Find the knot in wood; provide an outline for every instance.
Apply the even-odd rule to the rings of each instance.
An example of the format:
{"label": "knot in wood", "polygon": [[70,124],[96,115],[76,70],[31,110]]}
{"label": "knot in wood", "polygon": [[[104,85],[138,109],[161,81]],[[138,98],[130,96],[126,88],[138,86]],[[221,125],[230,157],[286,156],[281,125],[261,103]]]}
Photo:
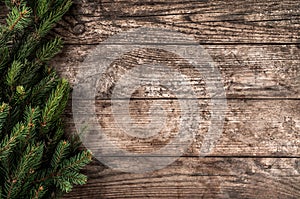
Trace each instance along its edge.
{"label": "knot in wood", "polygon": [[82,24],[76,24],[73,28],[73,32],[75,35],[79,35],[84,33],[85,31],[85,26]]}

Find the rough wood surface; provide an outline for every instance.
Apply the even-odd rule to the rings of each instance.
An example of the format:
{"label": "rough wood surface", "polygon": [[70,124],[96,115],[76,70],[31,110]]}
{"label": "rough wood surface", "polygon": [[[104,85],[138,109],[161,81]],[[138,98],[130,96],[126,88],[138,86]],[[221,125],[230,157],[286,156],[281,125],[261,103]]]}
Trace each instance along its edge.
{"label": "rough wood surface", "polygon": [[[142,88],[132,95],[130,112],[136,124],[148,122],[149,117],[149,107],[153,105],[166,108],[168,120],[167,128],[152,139],[139,139],[129,136],[122,132],[114,122],[111,110],[111,92],[119,76],[125,71],[137,65],[141,60],[146,62],[153,59],[160,63],[172,66],[189,77],[187,81],[171,80],[182,85],[189,85],[196,90],[196,98],[191,100],[199,102],[202,106],[199,114],[203,119],[193,143],[177,161],[161,170],[142,174],[135,174],[119,172],[105,166],[96,160],[84,170],[89,177],[88,184],[78,187],[64,197],[69,199],[90,198],[251,198],[267,199],[271,198],[286,199],[300,198],[300,150],[300,27],[300,0],[284,0],[280,1],[270,0],[231,0],[225,1],[207,0],[75,0],[74,5],[71,10],[56,27],[52,34],[62,36],[66,44],[62,53],[54,59],[51,63],[60,73],[74,84],[81,65],[85,59],[102,41],[117,33],[142,26],[169,29],[192,36],[208,51],[222,75],[228,106],[225,115],[223,134],[210,156],[203,158],[198,157],[200,145],[209,125],[209,97],[205,89],[205,82],[199,73],[177,57],[163,52],[144,49],[127,54],[112,64],[109,78],[104,78],[98,88],[95,102],[99,124],[105,129],[106,134],[116,141],[125,150],[143,153],[155,150],[166,144],[176,133],[176,125],[180,111],[176,99],[186,95],[176,96],[167,90],[154,87]],[[67,130],[71,132],[75,131],[70,102],[66,112]],[[3,22],[6,12],[0,5],[0,21]],[[180,38],[173,39],[180,42]],[[121,45],[126,45],[125,41]]]}
{"label": "rough wood surface", "polygon": [[65,198],[149,198],[274,198],[278,199],[287,198],[300,198],[299,185],[299,159],[295,158],[222,158],[218,157],[214,158],[182,157],[166,168],[151,173],[143,174],[132,174],[117,172],[102,166],[96,161],[87,168],[86,172],[90,178],[87,184],[68,194]]}
{"label": "rough wood surface", "polygon": [[[73,82],[80,66],[88,54],[92,52],[99,43],[114,34],[132,28],[144,26],[149,27],[166,28],[194,36],[198,42],[204,46],[214,60],[222,75],[228,103],[223,135],[209,158],[198,158],[199,146],[209,124],[205,119],[196,135],[195,141],[184,155],[171,165],[159,171],[145,174],[130,174],[113,171],[96,161],[85,170],[90,178],[87,185],[74,190],[65,198],[299,198],[299,174],[297,169],[299,154],[299,87],[299,43],[300,1],[203,1],[153,0],[139,1],[129,0],[109,1],[78,1],[71,13],[57,27],[54,34],[64,37],[68,45],[54,63],[61,74]],[[143,153],[155,150],[165,145],[176,131],[177,114],[179,109],[174,102],[178,96],[174,96],[169,91],[155,88],[143,88],[132,96],[130,112],[137,123],[148,121],[149,106],[154,104],[166,108],[170,121],[168,129],[152,139],[137,139],[129,136],[120,131],[112,118],[110,97],[112,89],[122,71],[134,66],[142,60],[154,60],[166,64],[168,61],[189,77],[188,82],[179,82],[183,85],[190,84],[196,91],[200,103],[204,103],[207,96],[201,76],[185,63],[178,64],[178,58],[153,51],[142,50],[124,56],[112,65],[113,71],[98,89],[96,104],[99,122],[106,132],[125,150]],[[68,128],[73,130],[74,126],[70,118]],[[201,116],[206,116],[205,106]]]}
{"label": "rough wood surface", "polygon": [[[295,45],[208,45],[204,47],[210,55],[216,66],[220,70],[225,88],[227,98],[291,98],[296,99],[300,97],[300,49]],[[101,79],[102,85],[99,85],[99,92],[96,98],[103,99],[110,99],[111,89],[116,82],[118,77],[130,69],[142,63],[149,63],[154,62],[163,66],[160,70],[163,70],[164,66],[168,66],[179,71],[187,77],[185,82],[180,79],[172,79],[171,81],[180,85],[190,85],[195,91],[198,98],[210,97],[204,91],[205,83],[203,77],[199,71],[192,69],[190,64],[186,63],[182,59],[160,51],[142,49],[129,54],[125,54],[121,59],[116,61],[111,64],[112,71],[108,77]],[[54,59],[53,64],[61,74],[67,78],[73,83],[86,57],[93,52],[96,47],[95,45],[68,45],[62,53]],[[137,98],[171,98],[170,93],[165,90],[159,90],[156,88],[147,88],[148,94],[135,96]],[[183,93],[176,97],[185,97]],[[153,75],[151,79],[157,79]]]}
{"label": "rough wood surface", "polygon": [[142,26],[163,27],[193,35],[201,43],[288,43],[299,43],[299,18],[300,12],[298,0],[286,0],[278,2],[273,0],[261,1],[252,0],[242,1],[228,0],[230,1],[184,0],[147,0],[143,1],[129,0],[87,0],[85,1],[77,1],[71,15],[64,20],[56,30],[56,33],[66,38],[67,43],[74,44],[93,44],[98,43],[109,36],[119,31]]}
{"label": "rough wood surface", "polygon": [[[227,110],[223,110],[225,117],[223,132],[218,142],[210,156],[224,156],[228,157],[233,156],[266,156],[275,157],[279,156],[294,157],[300,157],[300,119],[299,115],[300,105],[300,100],[228,100],[228,105]],[[166,113],[164,126],[158,134],[144,139],[139,138],[126,134],[126,129],[119,126],[114,118],[119,117],[123,118],[128,116],[122,114],[124,107],[117,106],[118,113],[112,113],[112,102],[109,100],[96,100],[97,121],[100,125],[104,133],[109,136],[111,140],[124,150],[142,154],[146,154],[159,149],[170,142],[179,132],[181,112],[186,111],[174,100],[169,99],[161,100],[130,100],[130,113],[135,125],[139,125],[148,124],[151,117],[149,110],[151,106],[158,107],[162,107]],[[196,156],[200,154],[200,147],[207,132],[210,125],[212,124],[211,120],[209,103],[205,100],[196,100],[199,104],[200,110],[199,114],[200,118],[198,126],[195,132],[193,143],[183,155],[186,156]],[[71,112],[71,107],[69,107],[66,116],[69,129],[75,132]],[[160,121],[154,121],[154,126],[160,125]],[[78,113],[85,118],[85,111]],[[155,116],[164,119],[163,114]],[[182,145],[181,141],[173,144]]]}

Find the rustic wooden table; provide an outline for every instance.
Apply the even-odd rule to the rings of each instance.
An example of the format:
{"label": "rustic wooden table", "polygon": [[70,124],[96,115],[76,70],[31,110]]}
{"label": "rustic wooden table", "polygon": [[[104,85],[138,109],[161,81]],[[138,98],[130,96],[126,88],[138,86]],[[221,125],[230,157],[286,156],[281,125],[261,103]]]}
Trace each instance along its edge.
{"label": "rustic wooden table", "polygon": [[[66,43],[63,53],[53,62],[62,75],[73,81],[83,60],[100,43],[116,33],[143,26],[170,29],[193,36],[209,53],[221,72],[226,92],[228,107],[222,136],[211,154],[204,158],[198,158],[199,146],[207,129],[206,125],[197,132],[194,141],[186,153],[181,156],[176,162],[160,170],[143,174],[136,174],[119,172],[105,166],[96,160],[85,169],[89,179],[86,185],[76,188],[64,198],[268,198],[300,198],[300,150],[300,42],[300,0],[266,1],[249,0],[245,1],[235,0],[226,1],[190,0],[85,0],[76,2],[71,11],[56,28],[54,33],[63,37]],[[116,62],[110,80],[104,81],[96,101],[99,122],[112,137],[118,138],[124,149],[135,152],[144,153],[157,149],[166,144],[172,135],[164,136],[163,133],[153,139],[137,139],[124,135],[114,122],[110,107],[110,92],[113,86],[113,79],[120,70],[135,66],[140,60],[153,58],[163,63],[176,64],[176,57],[150,50],[141,51],[124,56],[122,60]],[[137,123],[146,119],[149,105],[155,104],[172,109],[169,114],[170,120],[178,120],[179,109],[175,99],[166,91],[152,88],[152,95],[141,90],[133,95],[131,113]],[[198,74],[183,64],[178,68],[190,77],[191,85],[201,93],[203,86]],[[74,128],[71,116],[68,112],[69,129]],[[207,114],[206,109],[200,114]],[[176,133],[176,129],[169,133]],[[196,100],[201,101],[203,96]]]}
{"label": "rustic wooden table", "polygon": [[[72,9],[60,24],[55,28],[54,35],[62,36],[66,44],[62,54],[52,62],[61,75],[73,82],[81,64],[85,58],[100,43],[116,33],[143,26],[170,29],[192,36],[207,50],[221,72],[227,97],[228,108],[224,111],[226,115],[222,136],[210,155],[204,158],[198,158],[199,147],[209,124],[203,125],[196,133],[195,140],[185,153],[172,164],[162,169],[148,173],[137,174],[115,171],[96,160],[84,170],[89,178],[87,185],[74,188],[65,198],[211,198],[300,198],[300,64],[300,0],[284,0],[280,1],[270,0],[230,0],[226,1],[210,0],[84,0],[75,2]],[[166,53],[144,49],[133,53],[124,55],[122,59],[115,62],[111,72],[111,78],[103,82],[96,99],[97,114],[100,123],[110,136],[118,139],[124,150],[140,153],[146,153],[164,146],[177,130],[170,125],[167,135],[159,134],[155,138],[139,139],[124,134],[115,123],[111,111],[110,93],[117,73],[134,66],[141,60],[154,59],[161,63],[178,66],[181,72],[187,74],[189,83],[199,92],[198,101],[203,104],[202,116],[209,118],[206,102],[201,93],[205,95],[203,81],[196,72],[183,63],[178,63],[177,59]],[[131,102],[130,111],[137,124],[146,120],[149,107],[154,104],[163,107],[167,107],[169,120],[177,121],[180,110],[175,98],[166,90],[154,88],[149,93],[142,89],[134,93]],[[69,129],[74,130],[70,103],[66,116]]]}

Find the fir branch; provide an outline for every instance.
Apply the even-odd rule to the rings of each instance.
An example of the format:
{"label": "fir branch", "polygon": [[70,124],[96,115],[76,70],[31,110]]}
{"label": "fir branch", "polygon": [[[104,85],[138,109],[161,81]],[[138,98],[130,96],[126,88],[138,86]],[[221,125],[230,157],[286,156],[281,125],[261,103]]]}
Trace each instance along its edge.
{"label": "fir branch", "polygon": [[50,4],[51,1],[47,0],[41,0],[37,1],[37,7],[36,14],[36,18],[41,18],[48,12]]}
{"label": "fir branch", "polygon": [[45,190],[43,186],[39,186],[37,190],[35,190],[34,197],[34,199],[36,199],[40,198],[45,194]]}
{"label": "fir branch", "polygon": [[66,171],[66,170],[78,172],[81,169],[87,164],[90,163],[90,162],[92,158],[92,154],[88,151],[82,151],[77,154],[69,159],[63,161],[61,165],[60,166],[60,173],[62,173]]}
{"label": "fir branch", "polygon": [[42,114],[42,122],[41,124],[42,128],[47,130],[53,122],[57,120],[59,115],[62,113],[62,109],[60,108],[64,108],[65,105],[67,100],[65,98],[68,96],[65,94],[69,93],[69,85],[67,81],[63,79],[57,86],[55,90],[53,91],[48,100],[46,103],[45,107]]}
{"label": "fir branch", "polygon": [[6,81],[8,86],[13,87],[17,81],[17,79],[19,76],[23,65],[20,61],[14,60],[12,64],[10,69],[9,69],[7,74]]}
{"label": "fir branch", "polygon": [[[43,177],[39,178],[32,183],[39,183],[44,182],[50,179],[58,180],[59,179],[69,178],[68,179],[64,181],[70,181],[73,183],[79,183],[77,184],[84,183],[85,180],[86,182],[86,178],[83,177],[83,175],[79,175],[78,172],[81,169],[87,164],[91,162],[92,158],[92,154],[88,151],[84,151],[80,152],[76,155],[68,159],[63,161],[59,166],[58,171],[54,168],[50,169],[53,171],[50,173],[44,173]],[[73,180],[70,179],[72,174],[76,173]]]}
{"label": "fir branch", "polygon": [[44,38],[54,25],[58,22],[71,6],[71,0],[53,0],[49,1],[43,0],[4,0],[9,7],[10,12],[7,17],[6,24],[0,26],[0,71],[1,75],[0,80],[1,87],[0,92],[0,122],[0,175],[4,180],[0,181],[0,197],[13,199],[24,198],[40,198],[52,194],[59,197],[61,193],[70,191],[74,184],[82,184],[86,182],[86,176],[80,173],[80,169],[91,161],[91,154],[86,151],[80,151],[78,144],[64,134],[61,116],[68,100],[70,88],[67,81],[58,77],[55,72],[46,65],[62,48],[62,40],[58,38],[45,42]]}
{"label": "fir branch", "polygon": [[63,179],[68,181],[72,183],[72,184],[79,185],[85,184],[87,180],[87,177],[84,175],[77,172],[71,171],[67,171],[69,172],[65,172],[62,178]]}
{"label": "fir branch", "polygon": [[[51,135],[51,139],[48,139],[47,145],[45,146],[47,146],[47,150],[45,151],[45,155],[50,157],[51,156],[53,155],[53,150],[55,150],[58,144],[63,137],[64,135],[64,131],[62,125],[60,124],[59,123],[61,123],[61,121],[58,121],[58,123],[57,129],[52,132]],[[70,147],[69,145],[68,149]],[[70,154],[70,152],[67,153]]]}
{"label": "fir branch", "polygon": [[4,1],[7,7],[12,8],[14,6],[19,6],[24,3],[23,2],[22,0],[1,0]]}
{"label": "fir branch", "polygon": [[56,170],[62,159],[65,158],[68,153],[69,149],[70,143],[66,141],[60,141],[56,148],[55,153],[53,155],[51,162],[51,167],[55,170]]}
{"label": "fir branch", "polygon": [[17,7],[13,7],[11,12],[9,15],[7,20],[8,28],[10,31],[17,30],[19,31],[22,30],[28,26],[31,21],[30,18],[31,10],[25,6],[24,5],[20,11]]}
{"label": "fir branch", "polygon": [[65,192],[67,192],[67,193],[71,191],[72,187],[71,181],[70,183],[67,179],[66,181],[66,179],[57,177],[57,178],[54,179],[54,183],[57,184],[55,185]]}
{"label": "fir branch", "polygon": [[61,39],[56,37],[55,39],[45,44],[38,50],[36,54],[37,54],[37,59],[44,63],[48,61],[52,58],[58,53],[59,53],[62,47],[62,43],[63,44]]}
{"label": "fir branch", "polygon": [[43,99],[55,88],[58,83],[58,78],[55,72],[53,71],[47,76],[42,79],[38,84],[34,86],[31,92],[30,98],[28,99],[27,103],[31,102],[32,104],[36,105],[40,105],[40,103],[44,103],[44,100],[41,99]]}
{"label": "fir branch", "polygon": [[26,58],[30,56],[35,49],[39,42],[40,42],[40,38],[38,37],[37,37],[36,33],[31,33],[31,34],[27,36],[25,40],[19,48],[16,56],[18,60],[21,60]]}
{"label": "fir branch", "polygon": [[23,124],[19,123],[16,123],[18,124],[14,127],[11,135],[6,135],[0,144],[0,160],[6,158],[11,152],[12,154],[12,148],[17,144],[20,139],[24,138],[26,134],[25,127]]}
{"label": "fir branch", "polygon": [[8,104],[2,103],[2,105],[0,107],[0,134],[1,136],[1,131],[3,126],[4,126],[6,120],[9,112],[9,108]]}
{"label": "fir branch", "polygon": [[14,105],[17,105],[23,103],[23,100],[27,97],[28,93],[25,89],[24,86],[20,85],[18,85],[17,87],[16,85],[15,93],[13,93],[9,100],[10,103]]}
{"label": "fir branch", "polygon": [[35,180],[30,183],[33,185],[39,183],[45,183],[47,180],[52,179],[53,179],[58,175],[57,172],[49,172],[49,170],[42,170],[44,171],[40,171],[37,176]]}
{"label": "fir branch", "polygon": [[10,180],[4,186],[8,189],[7,193],[7,199],[16,197],[20,191],[23,180],[26,178],[27,174],[29,174],[31,168],[32,169],[36,169],[37,167],[40,163],[42,157],[43,151],[43,146],[41,143],[40,145],[34,146],[29,145],[23,155],[20,161],[16,170],[14,171],[12,176]]}
{"label": "fir branch", "polygon": [[43,37],[52,29],[54,24],[61,20],[62,16],[68,11],[72,4],[72,1],[70,0],[66,0],[62,5],[53,11],[47,16],[45,16],[41,23],[36,32],[38,38]]}
{"label": "fir branch", "polygon": [[[28,87],[32,87],[32,85],[35,85],[40,83],[38,82],[42,80],[40,79],[44,77],[43,76],[41,77],[40,73],[42,73],[43,67],[43,63],[37,60],[35,60],[33,61],[25,67],[24,68],[23,74],[21,78],[20,76],[20,81],[18,81],[23,83],[21,84],[28,86]],[[21,59],[22,59],[23,56],[17,56]],[[29,50],[31,50],[30,48]]]}
{"label": "fir branch", "polygon": [[[0,72],[1,72],[7,63],[7,58],[9,54],[9,50],[7,46],[2,46],[1,44],[3,41],[3,39],[0,39]],[[0,36],[1,38],[1,34]]]}
{"label": "fir branch", "polygon": [[27,106],[29,107],[26,107],[25,112],[24,119],[25,117],[25,123],[27,126],[27,135],[26,142],[27,144],[29,139],[34,139],[35,135],[35,130],[38,124],[38,121],[40,117],[41,112],[39,108],[38,107],[34,108],[31,107],[31,106]]}

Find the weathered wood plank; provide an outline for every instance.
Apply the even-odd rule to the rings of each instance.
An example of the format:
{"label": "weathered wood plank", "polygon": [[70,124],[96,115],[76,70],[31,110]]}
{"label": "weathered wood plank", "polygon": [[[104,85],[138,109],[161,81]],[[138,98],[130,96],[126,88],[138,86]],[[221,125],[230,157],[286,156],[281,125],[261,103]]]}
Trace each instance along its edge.
{"label": "weathered wood plank", "polygon": [[[69,14],[55,29],[55,34],[62,36],[66,41],[66,43],[75,44],[92,44],[99,43],[109,36],[118,32],[142,26],[150,27],[165,28],[192,35],[202,44],[209,43],[299,43],[299,21],[300,9],[298,1],[286,0],[276,4],[272,1],[263,1],[261,2],[253,0],[245,2],[235,1],[193,1],[189,0],[181,1],[176,0],[164,1],[145,1],[141,2],[129,1],[110,1],[102,2],[99,0],[93,1],[75,1],[75,5]],[[2,3],[0,6],[0,21],[4,22],[7,11]]]}
{"label": "weathered wood plank", "polygon": [[[222,77],[227,98],[300,98],[300,49],[295,45],[240,45],[236,46],[230,45],[209,45],[204,47],[212,58]],[[191,64],[173,54],[157,50],[148,50],[142,49],[133,52],[125,54],[119,59],[113,62],[110,67],[110,72],[100,82],[97,98],[102,99],[110,99],[112,90],[117,82],[119,77],[123,75],[131,69],[142,64],[147,64],[163,65],[161,69],[163,74],[164,65],[186,76],[186,79],[170,79],[170,82],[185,87],[189,86],[193,88],[198,98],[210,97],[205,90],[205,80],[200,72],[194,69]],[[53,60],[52,65],[56,67],[60,74],[66,77],[73,84],[76,79],[76,75],[85,67],[83,63],[86,57],[93,52],[96,46],[84,45],[70,45],[65,47],[62,53]],[[172,97],[169,91],[165,89],[154,87],[147,87],[147,93],[140,92],[138,98],[167,98]],[[186,97],[184,91],[176,97]],[[157,77],[150,75],[149,79],[155,80]]]}
{"label": "weathered wood plank", "polygon": [[[215,44],[206,47],[220,69],[223,76],[227,97],[232,98],[299,98],[299,1],[283,1],[279,2],[269,1],[194,1],[150,0],[142,1],[124,0],[112,1],[108,0],[96,1],[78,1],[71,12],[56,28],[54,34],[63,36],[68,44],[97,44],[116,33],[140,26],[166,28],[191,35],[201,44]],[[193,157],[198,151],[205,129],[205,123],[186,154],[174,163],[162,170],[146,174],[129,174],[117,172],[96,163],[89,166],[86,171],[89,177],[88,184],[71,192],[66,198],[299,198],[299,163],[297,158],[232,158],[232,156],[299,156],[299,112],[299,101],[283,100],[263,100],[257,101],[229,100],[229,104],[223,134],[212,155],[231,156],[226,158],[201,158]],[[123,144],[125,150],[145,152],[161,147],[167,142],[161,135],[155,140],[147,140],[135,139],[120,133],[113,122],[109,101],[99,100],[97,103],[99,121],[105,128],[110,136]],[[131,112],[138,123],[147,119],[147,106],[152,103],[168,107],[171,119],[176,120],[176,114],[171,114],[172,106],[177,113],[176,103],[170,104],[172,96],[166,92],[160,92],[153,87],[146,95],[143,90],[133,95],[141,100],[132,100]],[[57,58],[55,62],[63,75],[72,81],[78,70],[78,65],[93,48],[93,46],[68,46],[62,58]],[[199,74],[189,71],[189,67],[182,67],[182,71],[190,75],[193,88],[198,89],[199,98],[205,97]],[[145,58],[145,52],[125,56],[125,61],[116,64],[120,67],[134,66],[137,60]],[[104,86],[98,96],[100,100],[110,98],[110,87],[115,82],[103,81]],[[271,46],[242,45],[243,44],[274,44]],[[151,56],[161,60],[165,56],[158,56],[152,52]],[[276,43],[296,44],[287,46],[275,45]],[[236,44],[235,46],[215,45],[225,43]],[[145,100],[152,97],[166,100]],[[115,75],[120,71],[115,70]]]}
{"label": "weathered wood plank", "polygon": [[135,1],[131,0],[108,0],[104,1],[96,0],[91,1],[77,1],[70,13],[57,27],[54,32],[58,35],[63,36],[67,43],[74,44],[96,44],[102,41],[106,38],[118,32],[142,26],[150,27],[165,28],[192,35],[202,44],[209,43],[295,43],[299,43],[300,7],[299,1],[290,0],[286,0],[278,2],[271,1],[258,1],[254,0],[246,1],[237,1],[233,0],[227,1],[214,1],[170,0],[166,1],[160,0]]}
{"label": "weathered wood plank", "polygon": [[96,161],[87,167],[86,172],[89,177],[88,183],[82,187],[77,187],[70,193],[65,195],[65,198],[149,198],[244,198],[267,199],[271,198],[278,199],[294,199],[300,197],[299,159],[295,158],[196,158],[198,157],[191,158],[181,157],[177,161],[165,168],[154,172],[143,174],[131,174],[114,171],[105,167]]}
{"label": "weathered wood plank", "polygon": [[[300,100],[227,100],[228,106],[227,110],[219,110],[221,114],[225,115],[223,133],[210,155],[213,156],[268,156],[272,157],[279,156],[300,156],[300,116],[299,112],[300,108]],[[142,154],[146,154],[160,149],[173,141],[179,130],[182,125],[181,120],[182,113],[187,111],[184,107],[180,107],[180,104],[175,100],[168,99],[164,100],[144,100],[131,100],[129,106],[129,116],[123,113],[125,109],[123,105],[113,105],[117,112],[112,112],[112,102],[109,100],[96,100],[96,113],[101,130],[106,135],[123,150]],[[211,108],[210,103],[206,100],[199,100],[199,124],[195,129],[195,135],[192,143],[182,155],[189,156],[196,156],[200,154],[200,150],[204,137],[207,135],[209,126],[215,124],[211,121]],[[143,127],[150,135],[154,129],[146,129],[152,118],[160,118],[160,121],[153,120],[154,126],[160,126],[161,130],[156,134],[146,138],[135,136],[124,127],[129,126],[136,126]],[[68,125],[68,130],[75,132],[70,104],[67,110],[66,118]],[[151,116],[150,109],[151,106],[164,109],[166,115],[154,112]],[[99,141],[94,140],[94,149],[110,147]],[[131,118],[133,123],[118,123],[116,118]],[[82,118],[87,118],[86,109],[82,108],[80,112],[74,113]],[[174,141],[174,146],[181,146],[186,143]],[[186,133],[190,133],[192,129],[188,130],[184,129]],[[89,124],[89,126],[94,126],[97,124]],[[172,154],[167,155],[172,157]]]}

